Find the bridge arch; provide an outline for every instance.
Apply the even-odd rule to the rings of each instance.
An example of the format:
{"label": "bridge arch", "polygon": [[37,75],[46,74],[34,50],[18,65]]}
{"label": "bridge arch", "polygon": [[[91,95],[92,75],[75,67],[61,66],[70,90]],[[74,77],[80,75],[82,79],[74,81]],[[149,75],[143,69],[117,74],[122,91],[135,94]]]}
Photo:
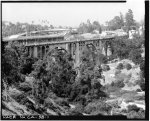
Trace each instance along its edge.
{"label": "bridge arch", "polygon": [[87,43],[85,46],[89,49],[90,49],[95,52],[97,52],[97,49],[93,43]]}
{"label": "bridge arch", "polygon": [[64,53],[68,53],[67,50],[62,47],[57,46],[55,47],[54,47],[50,49],[49,50],[46,55],[45,57],[51,56],[57,51],[62,51]]}

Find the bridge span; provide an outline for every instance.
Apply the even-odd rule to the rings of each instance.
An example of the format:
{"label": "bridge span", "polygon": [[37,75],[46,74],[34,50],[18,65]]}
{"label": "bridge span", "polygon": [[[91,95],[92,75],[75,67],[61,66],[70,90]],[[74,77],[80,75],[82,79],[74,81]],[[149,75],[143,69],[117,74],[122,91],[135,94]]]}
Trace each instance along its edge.
{"label": "bridge span", "polygon": [[[96,50],[97,49],[103,54],[107,56],[109,54],[107,53],[108,47],[107,42],[108,42],[116,38],[111,36],[102,38],[100,35],[101,34],[91,34],[90,37],[87,37],[77,34],[74,35],[66,33],[56,33],[58,34],[46,35],[31,35],[29,36],[21,34],[22,35],[8,37],[3,39],[4,42],[16,41],[20,44],[22,44],[26,46],[30,55],[30,56],[40,58],[42,59],[47,53],[50,49],[57,47],[65,48],[63,49],[67,50],[67,52],[71,54],[71,55],[75,61],[75,63],[79,63],[80,61],[80,55],[82,51],[82,50],[87,44],[91,44],[95,46]],[[106,47],[104,48],[104,43]]]}

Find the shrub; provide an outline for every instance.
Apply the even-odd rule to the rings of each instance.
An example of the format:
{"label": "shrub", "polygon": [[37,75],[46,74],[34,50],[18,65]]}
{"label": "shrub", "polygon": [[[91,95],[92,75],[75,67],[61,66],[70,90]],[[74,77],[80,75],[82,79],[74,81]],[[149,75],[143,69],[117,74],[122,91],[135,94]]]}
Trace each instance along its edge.
{"label": "shrub", "polygon": [[109,65],[103,65],[102,67],[103,71],[109,71],[110,69]]}
{"label": "shrub", "polygon": [[66,107],[70,107],[69,104],[69,103],[66,99],[57,97],[57,99],[55,99],[55,101],[58,105]]}
{"label": "shrub", "polygon": [[128,107],[128,112],[133,111],[139,112],[138,111],[141,109],[135,105],[128,105],[127,109]]}
{"label": "shrub", "polygon": [[136,111],[131,111],[127,114],[127,118],[132,119],[140,119],[141,118]]}
{"label": "shrub", "polygon": [[96,57],[95,52],[91,49],[87,47],[82,51],[81,58],[81,63],[79,69],[80,76],[78,80],[72,85],[72,88],[70,96],[70,101],[80,102],[82,105],[86,105],[87,103],[98,99],[102,97],[105,97],[106,93],[101,90],[102,85],[99,83],[98,79],[102,78],[101,72],[102,72],[101,66],[100,65],[96,66]]}
{"label": "shrub", "polygon": [[141,90],[145,91],[145,82],[141,82],[140,84]]}
{"label": "shrub", "polygon": [[124,64],[120,63],[118,64],[116,69],[121,70],[123,69],[123,65]]}
{"label": "shrub", "polygon": [[145,111],[142,109],[138,109],[138,111],[133,110],[131,111],[127,114],[127,118],[132,119],[145,119]]}
{"label": "shrub", "polygon": [[141,54],[141,50],[139,49],[133,49],[135,50],[131,50],[131,52],[129,54],[129,58],[136,64],[140,64],[142,60]]}
{"label": "shrub", "polygon": [[132,68],[132,65],[128,63],[127,65],[126,63],[126,69],[129,70]]}
{"label": "shrub", "polygon": [[94,101],[96,102],[92,102],[88,104],[85,108],[84,112],[88,114],[99,114],[99,113],[103,114],[107,114],[107,116],[110,112],[111,108],[111,106],[110,106],[104,102],[102,101]]}
{"label": "shrub", "polygon": [[107,57],[105,56],[104,55],[102,62],[102,63],[106,64],[108,61]]}
{"label": "shrub", "polygon": [[140,92],[141,92],[141,89],[138,89],[135,91]]}
{"label": "shrub", "polygon": [[145,91],[145,81],[142,77],[141,79],[136,81],[136,84],[140,86],[141,90]]}
{"label": "shrub", "polygon": [[143,60],[140,64],[141,75],[144,79],[145,77],[145,60]]}
{"label": "shrub", "polygon": [[[69,54],[63,51],[64,50],[55,49],[51,50],[47,55],[44,60],[40,61],[42,60],[37,61],[34,65],[34,71],[32,73],[35,78],[36,79],[41,81],[47,90],[48,90],[48,86],[50,85],[51,89],[57,96],[62,97],[69,97],[71,90],[72,84],[74,83],[76,75],[76,71],[73,68],[73,64]],[[49,84],[49,81],[51,81],[51,84]]]}
{"label": "shrub", "polygon": [[69,113],[69,115],[82,115],[82,114],[84,110],[84,109],[83,105],[79,104],[75,105],[75,108],[70,110]]}
{"label": "shrub", "polygon": [[34,69],[32,65],[37,61],[37,58],[29,57],[24,57],[21,64],[20,69],[20,71],[21,73],[27,75],[25,74],[30,74]]}
{"label": "shrub", "polygon": [[14,98],[17,102],[21,102],[22,101],[26,98],[25,94],[21,93],[22,94],[16,94],[11,97]]}
{"label": "shrub", "polygon": [[120,88],[124,87],[125,85],[123,81],[115,81],[117,82],[112,82],[111,85],[112,86]]}
{"label": "shrub", "polygon": [[22,92],[23,91],[27,92],[32,90],[32,85],[28,84],[30,83],[24,82],[22,83],[20,83],[19,88]]}
{"label": "shrub", "polygon": [[141,119],[145,119],[145,110],[141,109],[138,111],[138,113]]}
{"label": "shrub", "polygon": [[[109,56],[109,61],[113,61],[114,59],[116,59],[116,55],[113,54],[113,55],[111,55]],[[116,60],[117,61],[117,60]]]}
{"label": "shrub", "polygon": [[122,71],[117,69],[115,72],[115,76],[116,76],[121,73],[121,72]]}

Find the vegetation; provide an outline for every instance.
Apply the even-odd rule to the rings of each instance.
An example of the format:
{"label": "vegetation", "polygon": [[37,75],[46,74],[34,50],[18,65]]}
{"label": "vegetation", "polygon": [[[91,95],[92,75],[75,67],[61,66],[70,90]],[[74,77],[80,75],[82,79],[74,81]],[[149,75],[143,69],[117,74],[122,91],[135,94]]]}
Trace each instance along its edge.
{"label": "vegetation", "polygon": [[145,111],[144,110],[139,108],[135,105],[129,105],[128,108],[128,112],[127,117],[130,119],[140,119],[143,118],[141,119],[145,118]]}
{"label": "vegetation", "polygon": [[78,80],[73,86],[73,90],[71,96],[71,100],[80,101],[81,101],[83,105],[85,105],[93,100],[98,99],[101,97],[105,97],[107,96],[101,89],[102,86],[98,80],[98,79],[102,78],[101,74],[102,70],[100,66],[98,65],[96,66],[98,59],[97,61],[96,56],[94,52],[89,47],[85,47],[82,53],[81,58],[81,62],[82,62],[79,69],[80,71],[80,76]]}
{"label": "vegetation", "polygon": [[[9,92],[10,98],[14,99],[18,103],[24,105],[30,110],[35,111],[30,114],[57,115],[83,115],[83,113],[94,115],[110,115],[111,112],[114,105],[118,108],[119,104],[117,103],[113,105],[108,104],[109,99],[113,98],[114,94],[116,95],[115,99],[118,100],[117,96],[120,97],[124,94],[124,97],[126,97],[125,92],[121,89],[125,86],[124,81],[127,76],[121,72],[124,67],[129,70],[133,67],[128,62],[127,64],[121,63],[118,64],[116,69],[115,76],[110,77],[115,79],[113,82],[110,78],[111,83],[103,86],[101,82],[104,79],[102,73],[108,73],[111,68],[107,64],[108,58],[95,49],[92,44],[86,45],[82,51],[80,56],[81,60],[78,70],[75,70],[74,65],[73,59],[69,53],[65,50],[61,48],[62,49],[55,48],[49,51],[43,60],[36,58],[30,57],[25,46],[19,44],[15,42],[10,43],[6,46],[3,40],[1,44],[2,52],[2,59],[1,63],[2,75],[2,86],[3,96],[5,93],[3,92],[9,90]],[[109,60],[112,60],[117,58],[122,59],[128,59],[132,60],[141,71],[140,78],[137,83],[141,88],[141,90],[145,91],[145,60],[141,56],[141,48],[145,40],[141,37],[135,37],[135,39],[116,38],[108,43],[111,46],[112,54]],[[5,25],[5,23],[2,23],[3,31],[3,37],[21,32],[25,32],[22,26],[25,25],[28,32],[35,30],[40,30],[47,29],[47,26],[43,27],[43,26],[24,24],[18,23],[15,25],[11,23],[9,25]],[[132,10],[129,10],[125,17],[126,21],[125,23],[122,13],[107,23],[112,30],[120,29],[123,25],[127,26],[126,30],[128,31],[132,26],[136,24],[133,18]],[[79,25],[78,32],[81,33],[93,33],[94,30],[98,30],[100,34],[102,30],[100,23],[95,20],[92,24],[88,19],[87,23],[83,23]],[[135,105],[131,105],[126,108],[128,109],[121,112],[126,114],[128,118],[145,118],[145,111],[139,108]],[[138,97],[132,97],[137,93],[133,90],[133,94],[129,93],[127,94],[131,97],[129,101],[136,99],[137,100],[142,100],[146,98],[144,96]],[[75,105],[73,109],[70,104]],[[3,97],[2,101],[6,101]],[[53,28],[52,24],[50,27]],[[129,78],[132,76],[130,74]]]}
{"label": "vegetation", "polygon": [[129,70],[132,68],[132,65],[128,63],[126,65],[126,69]]}
{"label": "vegetation", "polygon": [[111,85],[112,87],[116,87],[121,88],[125,86],[124,82],[122,81],[115,81],[117,82],[112,82]]}
{"label": "vegetation", "polygon": [[103,71],[109,71],[110,69],[109,65],[106,65],[106,64],[102,66]]}
{"label": "vegetation", "polygon": [[128,9],[128,11],[125,16],[126,23],[125,24],[127,27],[128,32],[131,28],[131,27],[136,25],[135,21],[133,17],[133,13],[131,9]]}
{"label": "vegetation", "polygon": [[101,26],[98,21],[94,21],[92,24],[89,19],[88,21],[87,19],[87,23],[82,23],[79,25],[78,32],[81,33],[91,33],[95,30],[98,30],[99,33],[103,32],[102,31]]}
{"label": "vegetation", "polygon": [[[58,49],[53,50],[48,53],[47,58],[44,59],[46,60],[42,60],[36,61],[38,62],[34,64],[34,71],[32,73],[34,77],[46,85],[47,87],[50,86],[51,87],[50,88],[57,96],[62,97],[68,97],[71,90],[71,85],[73,84],[75,80],[76,74],[75,70],[73,70],[73,65],[71,61],[70,55],[63,51]],[[49,85],[49,82],[51,82],[51,84]]]}
{"label": "vegetation", "polygon": [[85,108],[85,113],[89,114],[96,115],[100,114],[109,115],[112,108],[112,107],[105,103],[106,102],[100,101],[94,101],[96,102],[92,102],[88,104]]}
{"label": "vegetation", "polygon": [[111,20],[106,22],[110,30],[111,29],[112,30],[121,29],[121,27],[123,27],[125,23],[124,24],[124,19],[122,13],[120,13],[120,16],[116,16]]}
{"label": "vegetation", "polygon": [[[44,30],[48,29],[48,27],[46,24],[45,26],[39,25],[35,25],[33,21],[31,24],[26,23],[22,23],[18,22],[16,24],[14,23],[8,22],[8,25],[6,21],[2,21],[2,31],[3,29],[2,33],[2,37],[6,37],[11,35],[20,34],[26,32],[37,31]],[[53,26],[51,25],[49,26],[53,28]]]}
{"label": "vegetation", "polygon": [[116,69],[121,70],[123,69],[123,64],[121,63],[119,63]]}

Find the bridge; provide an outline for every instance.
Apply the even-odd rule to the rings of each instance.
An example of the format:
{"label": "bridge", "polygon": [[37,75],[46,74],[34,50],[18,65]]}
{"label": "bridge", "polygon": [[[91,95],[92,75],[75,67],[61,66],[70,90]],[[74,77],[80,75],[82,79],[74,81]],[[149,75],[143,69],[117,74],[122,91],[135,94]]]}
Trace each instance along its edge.
{"label": "bridge", "polygon": [[[41,59],[46,55],[50,48],[51,49],[56,47],[60,47],[64,49],[69,53],[70,53],[73,58],[75,61],[75,63],[79,63],[80,61],[80,55],[85,45],[91,44],[102,53],[107,56],[108,55],[107,51],[108,45],[106,44],[109,40],[110,41],[115,38],[114,36],[102,37],[101,38],[100,34],[81,34],[73,33],[69,31],[64,30],[64,31],[42,31],[38,31],[27,33],[20,34],[11,36],[3,39],[4,42],[6,42],[16,41],[20,44],[22,44],[26,46],[29,54],[33,57],[41,58]],[[104,43],[106,47],[104,50]]]}

